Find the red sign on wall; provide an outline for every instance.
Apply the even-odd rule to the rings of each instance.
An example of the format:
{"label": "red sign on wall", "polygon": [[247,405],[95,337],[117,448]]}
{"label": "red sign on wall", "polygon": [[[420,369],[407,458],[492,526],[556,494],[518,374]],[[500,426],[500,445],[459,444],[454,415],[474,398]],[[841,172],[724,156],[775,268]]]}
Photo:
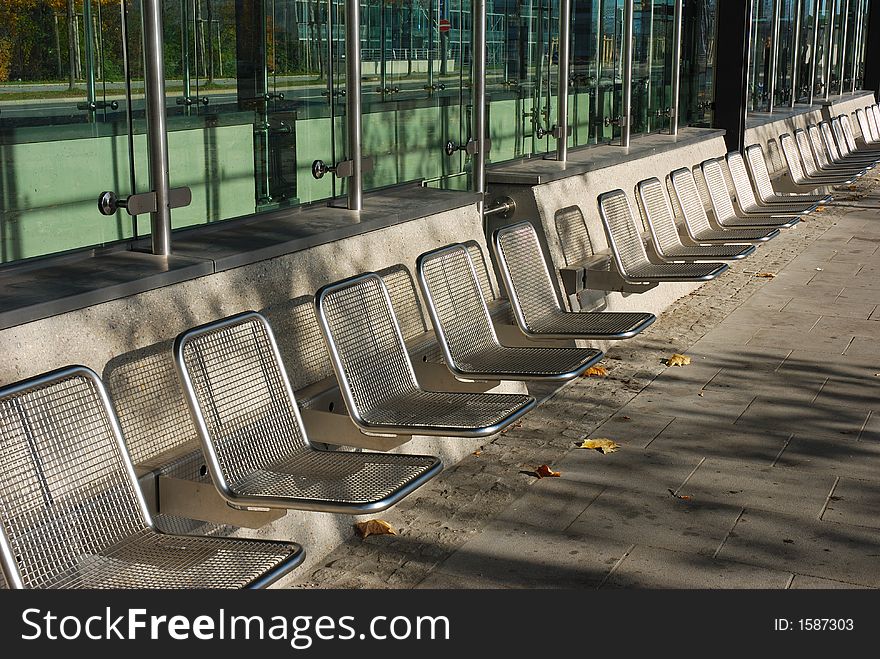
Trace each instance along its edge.
{"label": "red sign on wall", "polygon": [[450,29],[450,21],[442,17],[438,22],[439,32],[448,32]]}

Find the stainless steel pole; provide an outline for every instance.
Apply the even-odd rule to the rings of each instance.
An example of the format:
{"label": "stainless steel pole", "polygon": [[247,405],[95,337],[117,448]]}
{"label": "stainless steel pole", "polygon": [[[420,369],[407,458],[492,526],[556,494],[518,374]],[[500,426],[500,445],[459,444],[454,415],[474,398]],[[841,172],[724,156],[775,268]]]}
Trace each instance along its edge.
{"label": "stainless steel pole", "polygon": [[864,9],[864,4],[863,0],[858,0],[855,16],[856,20],[856,29],[854,37],[852,66],[851,77],[851,87],[850,92],[854,94],[857,87],[857,78],[858,62],[860,58],[860,53],[862,38],[863,19]]}
{"label": "stainless steel pole", "polygon": [[796,0],[795,7],[795,17],[792,53],[792,73],[790,89],[790,107],[794,107],[799,96],[798,85],[800,66],[799,50],[800,46],[801,16],[803,12],[803,0]]}
{"label": "stainless steel pole", "polygon": [[361,59],[360,36],[360,0],[346,0],[345,11],[346,23],[345,27],[346,43],[346,122],[347,130],[346,139],[348,156],[352,163],[351,175],[348,182],[348,209],[355,211],[362,211],[363,201],[362,140],[361,93]]}
{"label": "stainless steel pole", "polygon": [[819,32],[818,28],[820,0],[813,0],[813,37],[811,49],[811,65],[809,85],[809,91],[808,104],[812,105],[814,101],[815,89],[815,83],[818,55],[818,36]]}
{"label": "stainless steel pole", "polygon": [[833,26],[835,4],[835,0],[828,0],[828,9],[826,22],[827,42],[826,40],[825,56],[826,60],[825,65],[824,90],[824,100],[828,101],[830,97],[831,87],[832,53],[834,31]]}
{"label": "stainless steel pole", "polygon": [[96,101],[96,78],[94,44],[94,28],[92,14],[91,0],[83,0],[83,34],[85,42],[85,55],[87,72],[85,77],[87,102],[90,109],[90,121],[94,121],[94,105]]}
{"label": "stainless steel pole", "polygon": [[846,53],[848,36],[848,19],[850,0],[845,0],[842,16],[842,33],[841,44],[839,50],[839,65],[840,69],[839,80],[839,95],[843,95],[844,89],[844,83],[846,64]]}
{"label": "stainless steel pole", "polygon": [[567,160],[568,144],[569,79],[570,71],[570,50],[571,4],[573,0],[560,0],[559,21],[558,80],[557,117],[556,160],[563,162]]}
{"label": "stainless steel pole", "polygon": [[682,57],[682,32],[683,10],[683,0],[675,0],[673,20],[673,44],[672,64],[673,68],[672,72],[670,124],[670,134],[677,135],[679,122],[680,94],[681,61]]}
{"label": "stainless steel pole", "polygon": [[165,95],[162,11],[161,0],[142,0],[142,30],[144,46],[144,67],[149,173],[150,188],[156,195],[157,209],[151,216],[151,241],[153,254],[167,256],[171,254],[171,214],[169,202],[169,174]]}
{"label": "stainless steel pole", "polygon": [[778,65],[779,36],[781,17],[781,0],[774,0],[773,7],[773,21],[771,31],[771,45],[770,80],[765,82],[765,87],[768,91],[767,111],[772,113],[775,100],[777,70]]}
{"label": "stainless steel pole", "polygon": [[621,145],[628,148],[630,144],[631,128],[632,84],[633,49],[633,30],[634,0],[625,0],[624,13],[624,48],[622,84],[623,88],[622,109]]}
{"label": "stainless steel pole", "polygon": [[473,191],[480,193],[485,193],[486,101],[486,0],[472,0],[473,46],[472,64],[473,86],[473,125],[472,138],[475,142],[476,150],[473,159]]}

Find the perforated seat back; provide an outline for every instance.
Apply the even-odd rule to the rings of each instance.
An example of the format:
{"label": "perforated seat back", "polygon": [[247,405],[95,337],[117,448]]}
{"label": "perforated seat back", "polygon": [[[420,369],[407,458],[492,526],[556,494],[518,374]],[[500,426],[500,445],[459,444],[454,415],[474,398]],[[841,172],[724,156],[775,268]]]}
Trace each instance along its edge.
{"label": "perforated seat back", "polygon": [[334,368],[352,415],[363,419],[366,412],[392,399],[409,394],[419,389],[400,327],[397,321],[388,291],[382,279],[374,273],[368,273],[321,288],[316,297],[318,319],[329,348]]}
{"label": "perforated seat back", "polygon": [[682,211],[684,219],[694,233],[700,233],[711,228],[696,185],[692,171],[686,167],[671,172],[670,179],[677,202]]}
{"label": "perforated seat back", "polygon": [[471,356],[478,355],[495,348],[499,345],[476,270],[465,244],[453,244],[419,256],[417,263],[418,276],[434,326],[441,344],[449,351],[448,357],[457,362],[469,360]]}
{"label": "perforated seat back", "polygon": [[859,109],[855,113],[858,124],[861,131],[863,140],[867,143],[873,142],[876,138],[872,129],[863,110]]}
{"label": "perforated seat back", "polygon": [[675,217],[669,200],[662,184],[656,177],[638,182],[637,191],[642,207],[646,215],[653,234],[662,252],[666,252],[682,245],[675,222]]}
{"label": "perforated seat back", "polygon": [[819,170],[813,155],[812,148],[807,135],[802,129],[796,129],[794,135],[798,151],[800,154],[804,169],[806,173],[812,176],[816,176],[821,174]]}
{"label": "perforated seat back", "polygon": [[151,521],[135,478],[114,413],[98,376],[84,367],[71,367],[0,390],[0,555],[12,587],[36,588],[50,586],[62,576],[75,580],[79,564],[151,526]]}
{"label": "perforated seat back", "polygon": [[840,115],[837,119],[841,130],[845,139],[846,144],[851,152],[854,152],[858,150],[858,146],[855,139],[849,117],[845,115]]}
{"label": "perforated seat back", "polygon": [[839,147],[832,131],[831,123],[823,121],[819,125],[819,129],[826,147],[834,160],[839,160],[842,156],[842,151]]}
{"label": "perforated seat back", "polygon": [[706,185],[707,191],[710,197],[716,217],[720,220],[732,217],[736,215],[722,169],[722,162],[718,159],[711,159],[701,163],[701,168]]}
{"label": "perforated seat back", "polygon": [[632,272],[641,266],[650,263],[641,236],[641,232],[629,201],[624,191],[620,189],[601,194],[599,200],[599,211],[605,227],[610,246],[620,269],[625,273]]}
{"label": "perforated seat back", "polygon": [[174,351],[188,401],[203,442],[213,449],[208,461],[215,481],[220,488],[239,482],[256,471],[263,469],[299,451],[310,450],[302,426],[295,400],[268,322],[254,311],[246,313],[190,330],[176,340]]}
{"label": "perforated seat back", "polygon": [[745,151],[747,162],[760,197],[764,200],[772,199],[776,194],[772,184],[770,174],[764,157],[763,150],[760,144],[756,144],[746,147]]}
{"label": "perforated seat back", "polygon": [[876,104],[875,104],[868,107],[869,113],[873,117],[875,128],[880,136],[880,107]]}
{"label": "perforated seat back", "polygon": [[820,132],[817,126],[811,124],[807,129],[808,138],[813,150],[818,165],[822,167],[828,167],[831,163]]}
{"label": "perforated seat back", "polygon": [[525,222],[498,229],[493,242],[499,267],[507,285],[513,308],[519,320],[525,327],[532,329],[544,318],[562,310],[557,297],[547,262],[544,257],[536,231],[531,223]]}
{"label": "perforated seat back", "polygon": [[758,205],[752,187],[751,181],[742,156],[739,152],[734,151],[727,154],[726,158],[728,166],[741,207],[753,207]]}
{"label": "perforated seat back", "polygon": [[779,139],[782,150],[790,172],[792,179],[797,183],[804,181],[806,176],[802,166],[799,152],[794,139],[790,134],[782,134]]}

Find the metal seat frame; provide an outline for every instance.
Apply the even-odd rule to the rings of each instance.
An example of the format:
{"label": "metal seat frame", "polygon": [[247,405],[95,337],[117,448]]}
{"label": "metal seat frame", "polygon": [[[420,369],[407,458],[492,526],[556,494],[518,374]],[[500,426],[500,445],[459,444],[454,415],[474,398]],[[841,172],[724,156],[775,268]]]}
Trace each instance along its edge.
{"label": "metal seat frame", "polygon": [[801,158],[801,153],[793,136],[787,133],[779,135],[779,142],[787,167],[788,174],[792,182],[798,185],[816,187],[843,185],[849,182],[849,177],[843,176],[811,175],[806,172]]}
{"label": "metal seat frame", "polygon": [[830,150],[825,143],[818,126],[812,124],[807,127],[805,132],[809,143],[811,145],[816,164],[821,172],[853,172],[861,176],[871,169],[875,165],[871,164],[861,164],[853,162],[847,163],[835,160],[835,153]]}
{"label": "metal seat frame", "polygon": [[[837,127],[835,134],[843,138],[843,144],[845,144],[849,153],[877,155],[880,157],[880,145],[872,144],[863,138],[861,146],[858,143],[853,132],[850,117],[842,113],[832,121],[832,126],[833,130],[836,122]],[[839,138],[838,142],[841,143]]]}
{"label": "metal seat frame", "polygon": [[500,274],[519,328],[528,337],[537,338],[618,340],[631,338],[650,326],[656,319],[655,314],[636,312],[573,312],[565,310],[559,301],[550,270],[541,248],[534,226],[528,221],[495,229],[492,238],[492,246]]}
{"label": "metal seat frame", "polygon": [[438,474],[443,466],[435,456],[323,450],[311,445],[270,325],[262,315],[249,311],[185,331],[176,338],[173,350],[177,370],[214,484],[223,498],[238,507],[286,508],[343,514],[363,514],[386,510]]}
{"label": "metal seat frame", "polygon": [[636,187],[637,197],[639,204],[649,228],[655,253],[664,262],[682,261],[687,262],[717,260],[737,260],[744,259],[755,251],[755,245],[731,243],[717,245],[684,245],[680,238],[673,211],[667,193],[659,179],[651,178],[639,182]]}
{"label": "metal seat frame", "polygon": [[601,194],[598,199],[599,212],[617,268],[624,279],[629,282],[700,282],[714,279],[727,269],[728,265],[724,263],[678,263],[656,264],[650,262],[641,236],[641,232],[629,201],[623,190],[618,189]]}
{"label": "metal seat frame", "polygon": [[808,126],[808,130],[815,145],[817,139],[821,139],[829,158],[832,163],[848,164],[856,167],[860,167],[867,170],[872,169],[876,166],[878,159],[868,154],[846,154],[846,149],[839,146],[834,136],[830,122],[823,121],[816,125]]}
{"label": "metal seat frame", "polygon": [[689,238],[698,244],[737,243],[749,242],[755,244],[766,242],[779,235],[779,229],[763,229],[759,228],[739,229],[714,228],[710,223],[694,179],[693,172],[688,168],[681,168],[670,173],[669,182],[676,203],[682,214],[683,225]]}
{"label": "metal seat frame", "polygon": [[737,213],[732,201],[723,170],[724,162],[723,158],[715,158],[704,161],[700,166],[701,171],[705,181],[715,220],[718,225],[724,228],[790,228],[800,222],[800,217],[796,215],[776,215],[771,212],[761,215],[751,215],[744,217]]}
{"label": "metal seat frame", "polygon": [[576,378],[603,357],[603,352],[594,348],[542,347],[515,347],[502,344],[493,325],[483,292],[480,287],[473,261],[465,244],[457,243],[421,254],[416,261],[417,277],[446,365],[455,376],[468,379],[529,380],[560,382]]}
{"label": "metal seat frame", "polygon": [[810,140],[806,132],[802,129],[795,129],[794,135],[797,148],[801,156],[801,161],[805,174],[812,177],[831,176],[836,176],[842,178],[844,183],[851,183],[856,179],[862,176],[865,170],[858,168],[839,166],[823,170],[819,163]]}
{"label": "metal seat frame", "polygon": [[301,563],[305,553],[298,544],[289,542],[165,534],[156,529],[139,486],[113,407],[99,376],[85,366],[70,366],[0,389],[0,532],[0,558],[8,585],[15,588],[260,588],[268,585]]}
{"label": "metal seat frame", "polygon": [[[814,194],[806,192],[778,193],[774,188],[764,155],[762,146],[758,143],[745,147],[745,159],[754,184],[758,200],[763,203],[768,205],[780,203],[786,204],[794,202],[815,203],[819,204],[826,203],[832,199],[831,195],[825,194]],[[817,186],[811,185],[813,189]]]}
{"label": "metal seat frame", "polygon": [[531,396],[516,394],[449,392],[428,391],[419,386],[385,283],[376,273],[366,273],[321,287],[316,296],[317,315],[348,412],[355,425],[367,433],[418,434],[451,437],[485,437],[499,432],[536,406],[536,400]]}
{"label": "metal seat frame", "polygon": [[734,187],[737,199],[737,204],[743,213],[760,215],[769,213],[785,215],[798,214],[807,214],[816,208],[817,202],[799,202],[795,200],[790,202],[780,200],[769,204],[762,204],[758,202],[753,185],[744,161],[742,154],[737,151],[727,152],[725,157]]}

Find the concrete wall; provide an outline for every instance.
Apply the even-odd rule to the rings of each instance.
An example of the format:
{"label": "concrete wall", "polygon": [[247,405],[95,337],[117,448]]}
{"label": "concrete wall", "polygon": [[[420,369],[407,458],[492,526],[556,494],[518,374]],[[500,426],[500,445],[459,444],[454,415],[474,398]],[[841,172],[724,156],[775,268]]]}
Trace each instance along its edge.
{"label": "concrete wall", "polygon": [[[876,102],[871,92],[858,92],[857,95],[841,97],[828,106],[818,107],[809,111],[792,116],[782,116],[778,120],[772,121],[747,129],[745,133],[745,144],[749,145],[758,143],[762,145],[772,173],[781,173],[785,167],[783,157],[777,143],[777,137],[783,133],[793,134],[795,129],[805,129],[808,125],[826,121],[841,114],[851,115],[856,109],[863,108]],[[855,135],[861,135],[854,117],[852,121]]]}

